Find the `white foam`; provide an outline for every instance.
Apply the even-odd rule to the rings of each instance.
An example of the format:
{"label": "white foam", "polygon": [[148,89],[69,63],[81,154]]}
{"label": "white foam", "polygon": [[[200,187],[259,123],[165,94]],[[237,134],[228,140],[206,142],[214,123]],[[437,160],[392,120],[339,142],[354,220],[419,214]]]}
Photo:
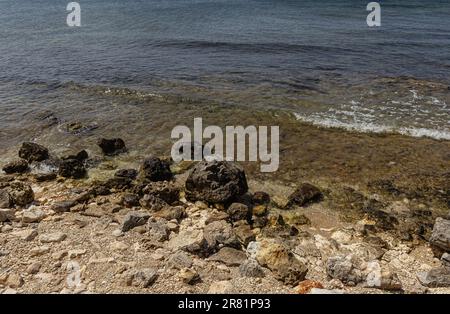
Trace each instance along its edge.
{"label": "white foam", "polygon": [[399,128],[391,127],[368,122],[354,122],[350,123],[341,121],[331,118],[326,118],[310,117],[304,116],[298,113],[294,113],[295,117],[300,121],[323,127],[332,128],[336,128],[365,133],[397,133],[414,137],[428,137],[441,140],[450,140],[450,131],[442,130],[437,130],[426,128],[405,128],[407,127]]}

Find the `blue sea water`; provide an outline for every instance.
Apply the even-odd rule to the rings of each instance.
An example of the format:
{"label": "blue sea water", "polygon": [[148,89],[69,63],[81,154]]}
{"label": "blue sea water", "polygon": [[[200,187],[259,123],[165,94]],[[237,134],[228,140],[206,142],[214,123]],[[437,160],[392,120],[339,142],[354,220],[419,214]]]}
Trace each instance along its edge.
{"label": "blue sea water", "polygon": [[[450,2],[446,0],[380,1],[382,12],[381,27],[368,27],[366,21],[368,1],[254,0],[80,0],[82,27],[68,27],[66,21],[68,0],[0,0],[0,117],[2,146],[13,144],[27,136],[25,122],[29,114],[50,109],[67,115],[75,113],[73,100],[64,96],[69,83],[81,87],[99,86],[127,88],[154,94],[173,94],[225,104],[284,109],[294,112],[300,120],[326,126],[336,126],[367,132],[397,131],[411,135],[450,139]],[[96,101],[91,97],[83,102],[95,107]],[[81,90],[79,99],[84,98]]]}

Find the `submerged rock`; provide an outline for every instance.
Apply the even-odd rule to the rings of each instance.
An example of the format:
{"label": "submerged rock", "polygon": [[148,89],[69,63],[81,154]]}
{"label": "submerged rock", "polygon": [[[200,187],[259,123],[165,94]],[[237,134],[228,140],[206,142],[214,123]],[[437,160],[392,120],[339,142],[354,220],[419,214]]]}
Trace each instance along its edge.
{"label": "submerged rock", "polygon": [[68,159],[62,161],[59,168],[58,174],[63,177],[67,178],[71,178],[78,179],[83,178],[86,174],[86,170],[82,162],[76,159]]}
{"label": "submerged rock", "polygon": [[120,138],[109,139],[101,138],[98,142],[97,144],[101,149],[104,154],[108,156],[112,156],[125,152],[126,150],[125,142]]}
{"label": "submerged rock", "polygon": [[20,160],[13,161],[5,165],[2,169],[6,174],[21,173],[23,173],[29,170],[28,163],[27,161],[23,159],[18,159]]}
{"label": "submerged rock", "polygon": [[241,195],[247,192],[248,188],[246,177],[242,168],[235,163],[223,161],[211,161],[213,162],[201,161],[192,169],[186,182],[186,195],[188,199],[194,201],[199,200],[211,203],[226,203],[232,201]]}
{"label": "submerged rock", "polygon": [[319,188],[318,188],[311,184],[307,183],[303,183],[289,196],[289,200],[287,206],[288,207],[294,205],[302,206],[306,204],[311,202],[320,200],[322,197],[322,193]]}
{"label": "submerged rock", "polygon": [[28,161],[29,163],[37,161],[41,161],[45,160],[49,158],[49,153],[47,148],[38,144],[30,142],[24,142],[21,147],[19,151],[19,157]]}
{"label": "submerged rock", "polygon": [[136,178],[138,174],[137,170],[133,169],[121,169],[117,171],[116,171],[114,175],[116,177],[128,178],[132,180],[136,179]]}
{"label": "submerged rock", "polygon": [[83,150],[74,155],[68,155],[61,158],[63,160],[75,159],[79,161],[83,161],[89,158],[89,156],[86,150]]}
{"label": "submerged rock", "polygon": [[170,164],[166,161],[164,161],[156,157],[148,157],[144,162],[141,169],[142,174],[143,178],[152,181],[167,181],[172,179],[173,175],[170,169]]}

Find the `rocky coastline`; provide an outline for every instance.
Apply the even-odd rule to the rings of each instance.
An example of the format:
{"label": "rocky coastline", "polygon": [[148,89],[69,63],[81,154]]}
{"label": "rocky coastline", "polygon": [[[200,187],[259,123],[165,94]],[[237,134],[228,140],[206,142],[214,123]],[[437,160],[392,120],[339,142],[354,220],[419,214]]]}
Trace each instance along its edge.
{"label": "rocky coastline", "polygon": [[[393,200],[347,188],[338,194],[332,188],[305,181],[297,182],[288,186],[250,177],[241,165],[229,162],[184,162],[176,164],[164,156],[148,156],[137,169],[112,167],[113,175],[102,180],[86,180],[92,171],[101,171],[102,165],[128,151],[123,139],[102,139],[97,142],[103,156],[90,156],[89,148],[63,156],[56,156],[44,146],[29,142],[23,143],[18,151],[18,158],[3,165],[0,183],[0,293],[292,293],[296,294],[323,293],[341,294],[352,293],[450,293],[450,212],[432,211],[424,204],[411,204],[409,199]],[[394,195],[398,192],[390,182],[379,180],[370,183]],[[448,191],[444,191],[440,200],[448,198]]]}

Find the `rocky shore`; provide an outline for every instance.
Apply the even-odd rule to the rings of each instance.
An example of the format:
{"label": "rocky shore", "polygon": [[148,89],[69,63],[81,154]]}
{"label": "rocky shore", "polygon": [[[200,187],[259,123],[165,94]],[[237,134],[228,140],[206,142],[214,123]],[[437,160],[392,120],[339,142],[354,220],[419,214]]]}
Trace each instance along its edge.
{"label": "rocky shore", "polygon": [[[184,162],[176,164],[164,156],[149,156],[135,169],[109,166],[108,162],[127,152],[126,143],[121,139],[99,139],[98,144],[103,156],[90,155],[90,147],[64,156],[56,156],[45,147],[35,143],[23,143],[18,152],[18,158],[4,165],[0,183],[0,293],[325,293],[450,293],[450,213],[431,210],[427,205],[413,203],[407,198],[399,199],[366,192],[350,187],[339,187],[302,181],[287,185],[259,178],[250,178],[241,165],[228,162]],[[388,181],[372,181],[371,185],[398,196],[402,194]],[[102,172],[104,168],[113,175],[102,179],[88,179],[93,172]],[[439,191],[439,204],[449,204],[449,190]]]}

